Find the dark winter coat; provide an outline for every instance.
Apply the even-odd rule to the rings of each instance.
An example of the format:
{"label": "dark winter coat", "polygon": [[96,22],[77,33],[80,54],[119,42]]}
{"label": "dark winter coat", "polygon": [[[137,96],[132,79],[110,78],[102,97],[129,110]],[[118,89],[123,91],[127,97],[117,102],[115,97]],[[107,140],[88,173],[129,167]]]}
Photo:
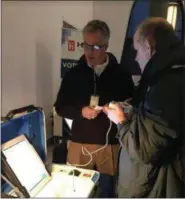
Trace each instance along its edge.
{"label": "dark winter coat", "polygon": [[[68,72],[62,81],[55,105],[56,111],[60,116],[71,119],[73,120],[72,127],[72,141],[74,142],[92,144],[99,144],[103,145],[106,141],[106,135],[110,125],[110,122],[106,115],[102,112],[95,119],[89,120],[82,117],[82,108],[85,106],[89,106],[90,100],[90,96],[94,94],[94,70],[87,65],[86,61],[85,56],[82,56],[79,62],[79,64]],[[117,62],[116,58],[110,53],[108,53],[109,58],[109,62],[107,66],[100,76],[96,76],[96,82],[97,92],[96,94],[100,96],[99,102],[99,106],[103,106],[108,103],[112,101],[123,101],[128,98],[132,97],[133,89],[133,84],[131,76],[122,71],[120,66]],[[115,137],[117,133],[117,128],[115,124],[113,124],[109,134],[109,144],[116,144],[119,142]]]}
{"label": "dark winter coat", "polygon": [[133,101],[134,112],[130,121],[128,121],[124,124],[119,126],[119,138],[123,148],[121,149],[119,163],[119,174],[118,193],[119,197],[149,197],[153,198],[158,197],[185,197],[185,47],[178,41],[176,37],[167,38],[167,42],[165,45],[165,37],[163,43],[158,43],[156,54],[153,57],[148,63],[143,73],[141,81],[134,98]]}

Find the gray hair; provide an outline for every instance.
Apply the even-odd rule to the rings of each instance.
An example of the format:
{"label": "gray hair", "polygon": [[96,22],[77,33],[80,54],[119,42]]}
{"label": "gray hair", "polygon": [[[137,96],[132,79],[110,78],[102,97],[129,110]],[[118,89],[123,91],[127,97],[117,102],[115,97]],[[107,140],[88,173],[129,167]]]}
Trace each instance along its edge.
{"label": "gray hair", "polygon": [[85,27],[84,26],[83,33],[94,33],[99,31],[101,33],[104,40],[104,42],[108,43],[108,42],[110,38],[110,30],[108,26],[104,21],[98,20],[93,20],[89,21]]}

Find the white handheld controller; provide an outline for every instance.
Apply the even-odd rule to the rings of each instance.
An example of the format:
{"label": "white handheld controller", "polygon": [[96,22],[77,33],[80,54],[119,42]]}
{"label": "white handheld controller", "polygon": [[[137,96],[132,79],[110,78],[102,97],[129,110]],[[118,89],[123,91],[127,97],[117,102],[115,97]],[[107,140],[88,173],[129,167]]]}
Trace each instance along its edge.
{"label": "white handheld controller", "polygon": [[[125,102],[118,102],[121,106],[122,107],[126,117],[129,118],[130,118],[131,114],[132,116],[133,109],[132,105],[131,105],[128,103],[124,101]],[[114,109],[115,109],[116,104],[117,103],[113,101],[109,103],[109,108]]]}
{"label": "white handheld controller", "polygon": [[114,109],[115,109],[115,104],[117,103],[113,101],[109,103],[109,108]]}

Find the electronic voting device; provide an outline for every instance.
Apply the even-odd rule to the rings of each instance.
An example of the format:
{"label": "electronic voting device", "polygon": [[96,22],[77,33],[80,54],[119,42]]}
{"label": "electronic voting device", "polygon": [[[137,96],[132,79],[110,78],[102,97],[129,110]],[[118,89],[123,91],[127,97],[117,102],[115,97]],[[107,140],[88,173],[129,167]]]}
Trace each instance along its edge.
{"label": "electronic voting device", "polygon": [[[100,174],[96,171],[86,169],[76,168],[71,166],[65,165],[59,165],[55,164],[52,166],[52,170],[51,175],[47,170],[44,164],[32,145],[29,142],[25,136],[21,135],[3,144],[1,148],[2,155],[12,171],[22,186],[21,190],[25,190],[24,194],[30,197],[90,197],[93,190],[99,179]],[[13,189],[9,194],[15,195]]]}

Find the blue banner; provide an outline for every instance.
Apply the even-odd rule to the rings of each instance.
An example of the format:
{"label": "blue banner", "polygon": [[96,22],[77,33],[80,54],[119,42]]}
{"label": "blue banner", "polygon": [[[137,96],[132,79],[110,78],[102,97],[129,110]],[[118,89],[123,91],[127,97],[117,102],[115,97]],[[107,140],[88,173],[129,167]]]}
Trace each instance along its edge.
{"label": "blue banner", "polygon": [[69,70],[70,72],[70,68],[71,69],[77,65],[78,61],[79,60],[67,59],[61,59],[61,77],[62,79]]}

